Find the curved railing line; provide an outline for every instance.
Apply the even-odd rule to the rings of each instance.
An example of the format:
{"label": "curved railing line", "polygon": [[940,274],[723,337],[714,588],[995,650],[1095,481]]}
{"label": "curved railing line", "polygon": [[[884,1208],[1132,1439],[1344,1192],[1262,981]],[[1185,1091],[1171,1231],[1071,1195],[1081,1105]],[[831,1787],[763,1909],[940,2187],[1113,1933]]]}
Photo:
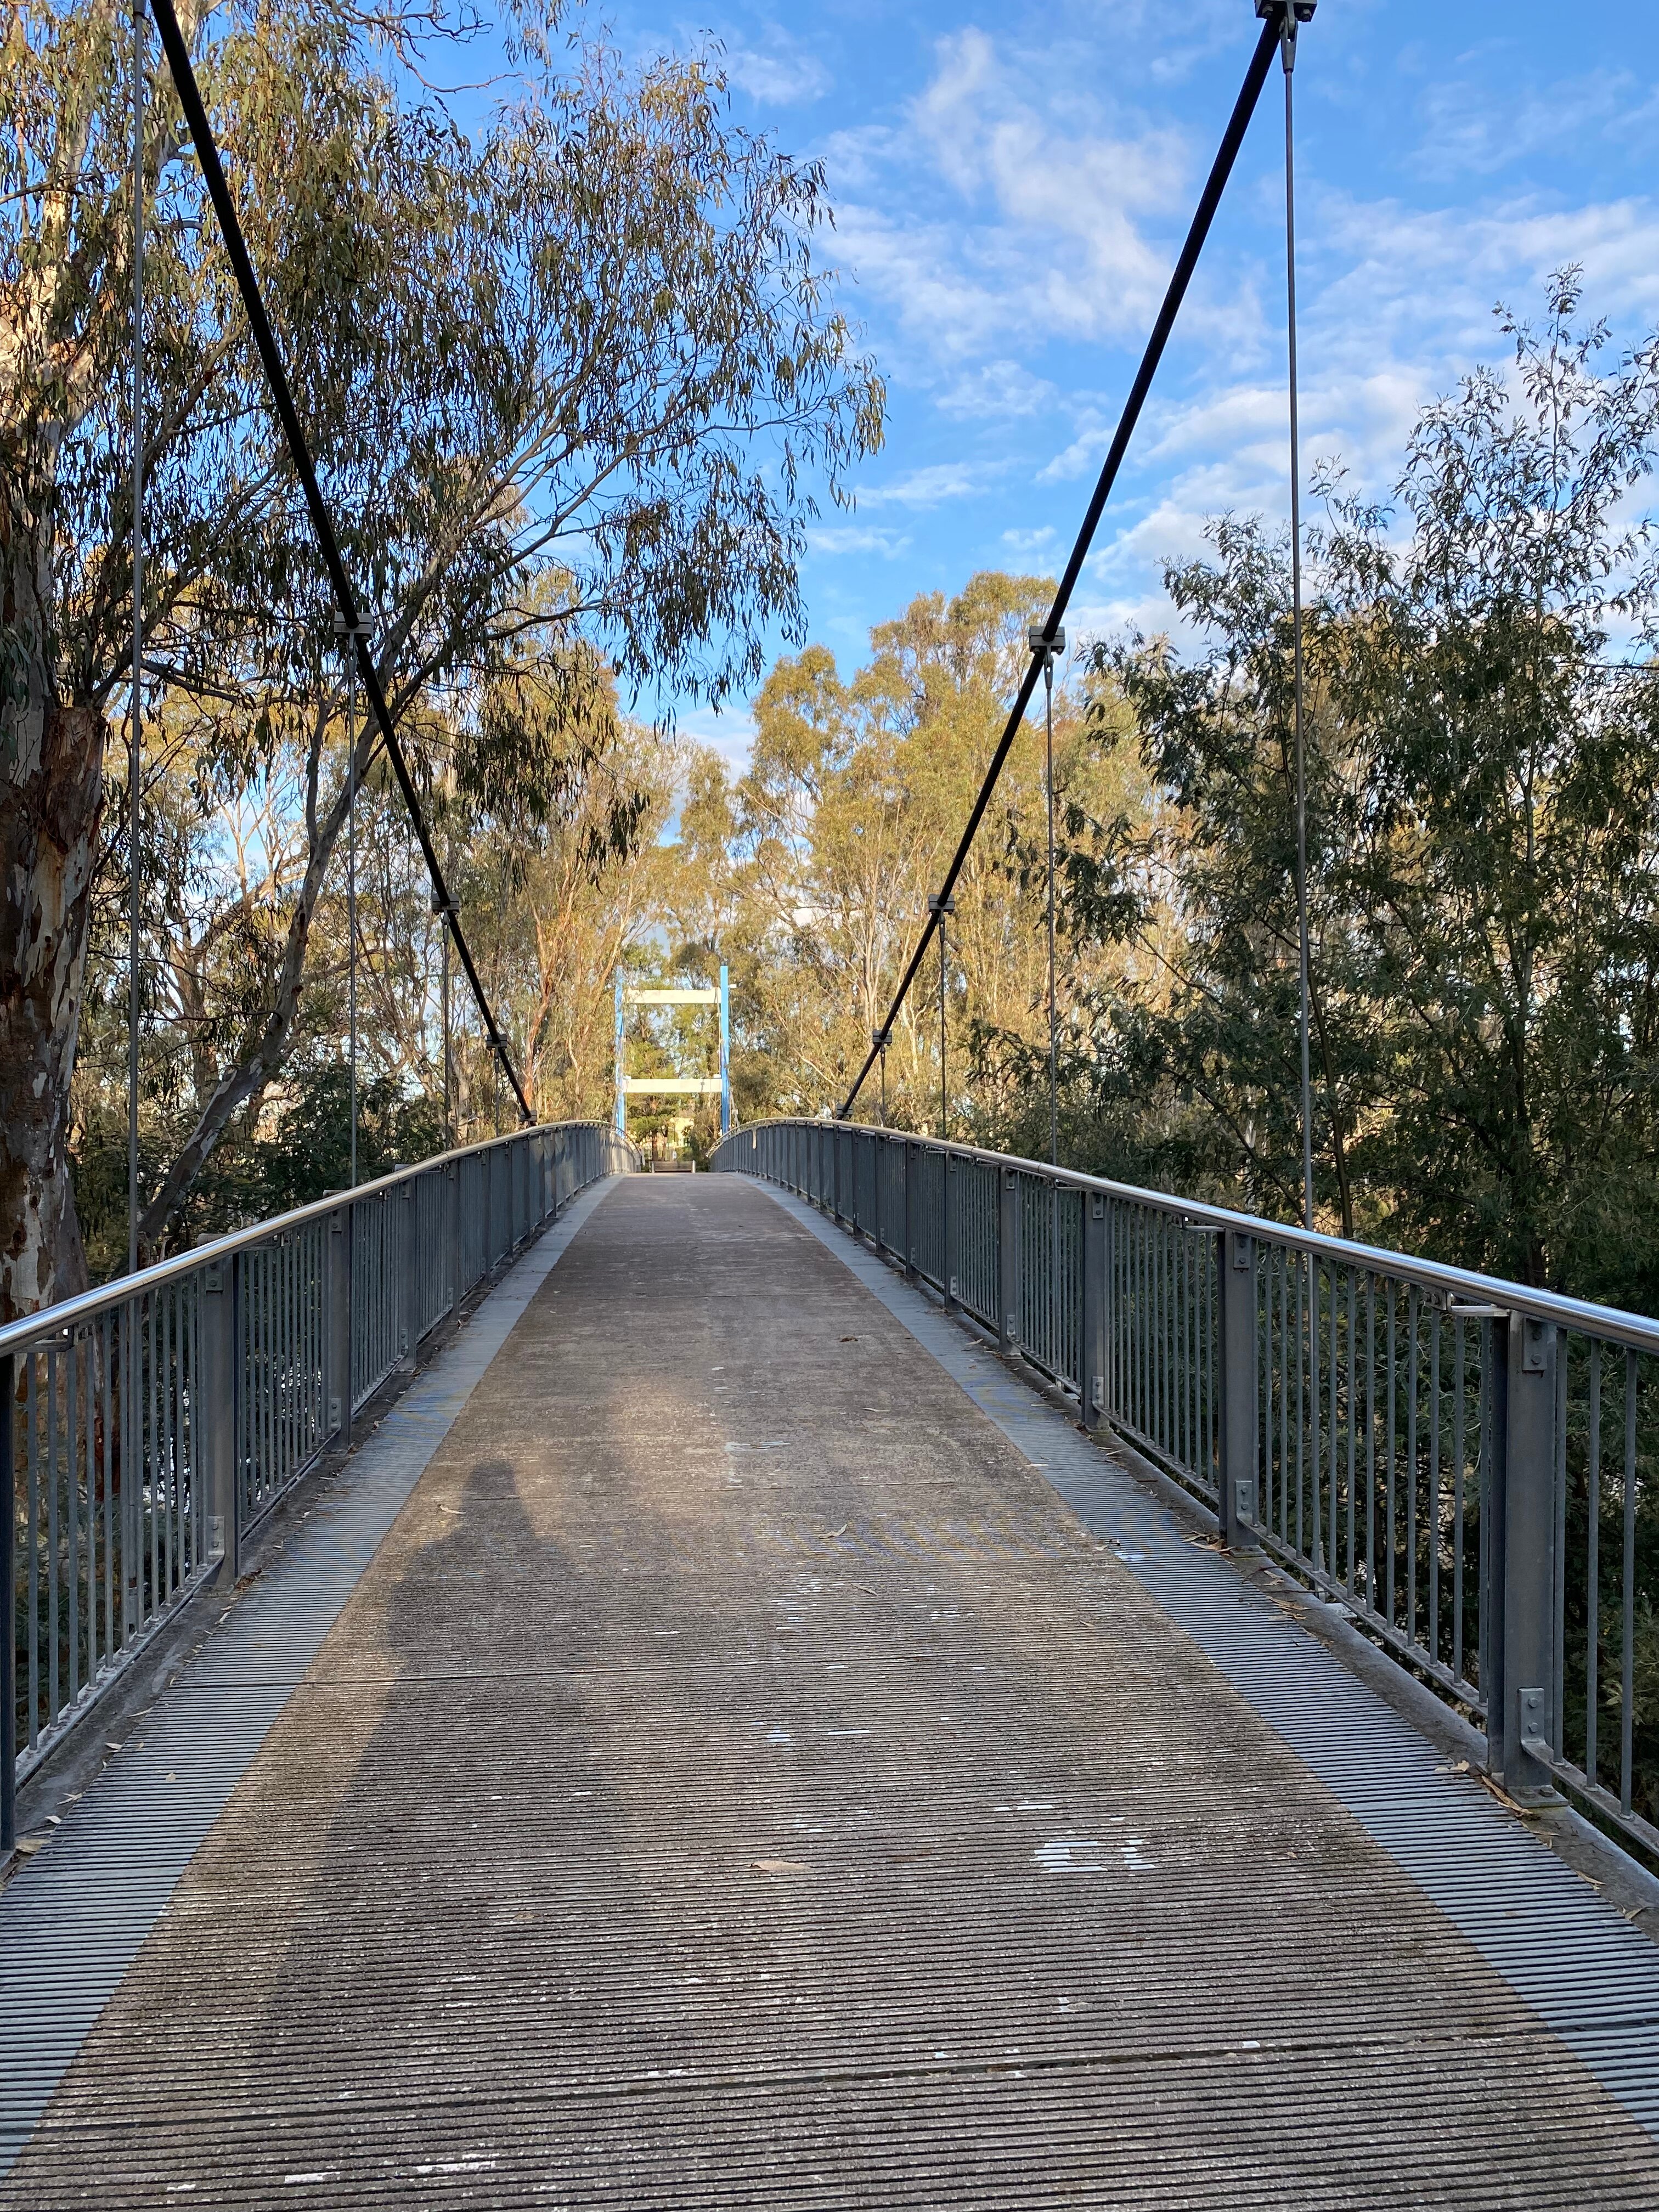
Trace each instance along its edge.
{"label": "curved railing line", "polygon": [[1471,1304],[1498,1304],[1509,1311],[1579,1329],[1644,1352],[1659,1354],[1659,1320],[1386,1248],[1381,1248],[1217,1206],[1012,1155],[878,1125],[848,1122],[829,1117],[775,1116],[735,1131],[717,1147],[710,1165],[725,1146],[765,1128],[787,1127],[828,1130],[838,1127],[891,1141],[910,1142],[999,1168],[1012,1167],[1066,1187],[1101,1193],[1161,1212],[1188,1224],[1253,1236],[1297,1250],[1467,1297]]}
{"label": "curved railing line", "polygon": [[[519,1145],[538,1132],[591,1127],[615,1132],[612,1124],[602,1117],[593,1117],[531,1126],[437,1154],[352,1188],[337,1189],[319,1199],[192,1247],[137,1272],[46,1307],[0,1328],[0,1358],[23,1351],[109,1309],[173,1282],[230,1254],[337,1213],[344,1204],[381,1194],[412,1178],[502,1146]],[[633,1139],[622,1134],[621,1139],[640,1158],[640,1149]]]}

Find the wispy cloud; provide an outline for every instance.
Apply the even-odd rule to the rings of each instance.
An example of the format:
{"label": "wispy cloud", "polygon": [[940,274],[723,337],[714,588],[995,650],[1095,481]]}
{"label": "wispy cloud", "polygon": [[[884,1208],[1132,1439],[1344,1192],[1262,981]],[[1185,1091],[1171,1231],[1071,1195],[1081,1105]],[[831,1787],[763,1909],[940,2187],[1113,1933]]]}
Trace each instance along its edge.
{"label": "wispy cloud", "polygon": [[1051,380],[1036,374],[1016,360],[1000,358],[962,373],[936,394],[934,404],[945,415],[959,418],[997,420],[1030,416],[1055,409],[1060,400],[1059,390]]}
{"label": "wispy cloud", "polygon": [[984,489],[988,471],[982,466],[954,462],[922,466],[886,484],[860,485],[857,495],[860,508],[878,508],[884,506],[898,506],[913,509],[932,508],[949,500],[970,496]]}
{"label": "wispy cloud", "polygon": [[735,46],[726,49],[726,70],[732,82],[758,101],[769,106],[793,106],[822,98],[831,87],[831,74],[823,62],[775,27],[763,47]]}
{"label": "wispy cloud", "polygon": [[752,715],[745,708],[720,712],[700,705],[678,716],[676,733],[684,739],[717,753],[732,774],[740,774],[747,769],[756,733]]}
{"label": "wispy cloud", "polygon": [[1566,147],[1580,152],[1589,141],[1631,148],[1650,137],[1659,117],[1659,83],[1643,81],[1627,68],[1604,68],[1547,83],[1534,80],[1520,94],[1494,87],[1493,50],[1490,46],[1461,56],[1450,73],[1437,75],[1420,96],[1421,138],[1413,164],[1423,179],[1443,184],[1468,176],[1486,178],[1519,166],[1535,167],[1540,156]]}
{"label": "wispy cloud", "polygon": [[872,554],[893,560],[910,547],[910,536],[877,527],[866,526],[849,522],[825,524],[811,527],[806,533],[811,551],[829,556]]}
{"label": "wispy cloud", "polygon": [[[1193,160],[1184,131],[1124,112],[1080,89],[1076,70],[1052,67],[1053,56],[1006,52],[983,30],[968,27],[937,42],[933,75],[906,109],[905,128],[867,127],[830,138],[825,154],[833,190],[859,196],[838,206],[838,236],[846,263],[896,318],[923,356],[945,364],[975,356],[1010,330],[1067,338],[1114,337],[1144,325],[1167,275],[1166,253],[1146,236],[1144,224],[1163,218],[1188,191]],[[959,412],[977,412],[997,387],[967,374],[948,387]],[[1018,382],[1004,379],[1003,412],[1016,392]],[[878,203],[862,196],[877,185],[885,186]]]}

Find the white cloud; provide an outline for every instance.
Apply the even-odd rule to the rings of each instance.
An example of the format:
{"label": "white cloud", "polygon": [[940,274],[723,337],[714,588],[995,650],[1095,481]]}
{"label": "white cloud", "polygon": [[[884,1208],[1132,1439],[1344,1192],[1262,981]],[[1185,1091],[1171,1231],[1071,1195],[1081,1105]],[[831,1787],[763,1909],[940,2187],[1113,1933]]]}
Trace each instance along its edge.
{"label": "white cloud", "polygon": [[819,525],[807,530],[808,546],[812,552],[822,555],[876,554],[890,560],[909,549],[910,537],[877,527],[866,527],[851,522]]}
{"label": "white cloud", "polygon": [[1058,387],[1013,360],[1000,357],[959,375],[936,397],[935,404],[942,413],[957,417],[1003,419],[1028,416],[1053,409],[1059,403]]}
{"label": "white cloud", "polygon": [[1056,532],[1052,525],[1029,529],[1011,528],[1001,532],[1001,542],[1017,555],[1024,556],[1040,552],[1054,542]]}
{"label": "white cloud", "polygon": [[819,99],[829,90],[832,81],[829,71],[817,58],[799,49],[781,32],[774,30],[764,50],[742,47],[728,48],[724,65],[730,80],[759,102],[774,106],[789,106]]}
{"label": "white cloud", "polygon": [[1424,134],[1413,166],[1424,179],[1443,183],[1464,176],[1490,176],[1520,161],[1537,166],[1540,157],[1559,147],[1578,150],[1595,139],[1632,145],[1650,136],[1659,116],[1659,87],[1643,83],[1626,68],[1601,70],[1531,88],[1517,97],[1511,90],[1494,97],[1490,52],[1480,50],[1461,57],[1455,72],[1436,77],[1419,100]]}
{"label": "white cloud", "polygon": [[[1189,188],[1191,162],[1184,133],[1112,112],[1051,55],[1003,52],[984,31],[970,27],[939,42],[934,76],[908,108],[904,131],[879,127],[837,135],[825,149],[834,192],[879,191],[879,200],[838,198],[838,235],[844,260],[861,284],[881,299],[924,356],[946,363],[972,356],[1012,328],[1034,338],[1114,338],[1145,327],[1167,278],[1168,252],[1143,235],[1142,222],[1176,210]],[[970,380],[951,386],[960,412],[975,412]]]}
{"label": "white cloud", "polygon": [[746,708],[721,711],[700,704],[677,716],[677,734],[719,755],[732,775],[742,774],[748,767],[756,732],[752,717]]}
{"label": "white cloud", "polygon": [[914,509],[931,508],[947,500],[969,496],[983,489],[986,471],[963,462],[925,465],[885,485],[860,485],[856,496],[860,508],[896,505]]}

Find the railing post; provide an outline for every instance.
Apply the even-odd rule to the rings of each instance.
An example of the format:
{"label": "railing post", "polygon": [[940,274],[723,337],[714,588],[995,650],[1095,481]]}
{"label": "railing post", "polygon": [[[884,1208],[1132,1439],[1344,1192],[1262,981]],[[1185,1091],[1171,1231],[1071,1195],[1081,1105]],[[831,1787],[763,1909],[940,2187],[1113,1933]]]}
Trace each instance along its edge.
{"label": "railing post", "polygon": [[1079,1339],[1079,1398],[1083,1428],[1092,1432],[1099,1429],[1105,1418],[1108,1291],[1106,1198],[1103,1193],[1085,1191],[1082,1194],[1081,1310]]}
{"label": "railing post", "polygon": [[328,1419],[335,1443],[343,1450],[350,1449],[352,1432],[352,1315],[353,1208],[349,1200],[330,1216],[327,1251]]}
{"label": "railing post", "polygon": [[1256,1440],[1256,1287],[1254,1239],[1246,1233],[1227,1229],[1216,1237],[1218,1346],[1220,1402],[1217,1413],[1216,1468],[1219,1533],[1224,1545],[1236,1548],[1255,1547],[1259,1515]]}
{"label": "railing post", "polygon": [[917,1147],[913,1139],[908,1138],[902,1140],[903,1168],[903,1271],[907,1279],[915,1281],[917,1272]]}
{"label": "railing post", "polygon": [[122,1641],[124,1649],[137,1635],[142,1625],[143,1444],[142,1415],[142,1342],[140,1327],[140,1297],[134,1296],[122,1302],[120,1335],[120,1491],[122,1583]]}
{"label": "railing post", "polygon": [[446,1242],[449,1268],[448,1305],[452,1316],[458,1312],[463,1296],[461,1224],[461,1162],[453,1159],[447,1169]]}
{"label": "railing post", "polygon": [[234,1583],[240,1575],[240,1518],[236,1463],[238,1365],[234,1328],[240,1255],[235,1253],[204,1268],[202,1285],[203,1420],[202,1431],[204,1492],[208,1518],[209,1554],[221,1563],[221,1580]]}
{"label": "railing post", "polygon": [[1488,1498],[1487,1578],[1484,1598],[1489,1768],[1511,1794],[1547,1792],[1553,1785],[1547,1761],[1560,1750],[1552,1743],[1554,1674],[1559,1657],[1554,1649],[1555,1445],[1559,1331],[1553,1325],[1515,1313],[1508,1320],[1506,1358],[1493,1363],[1492,1462]]}
{"label": "railing post", "polygon": [[410,1177],[398,1187],[402,1201],[403,1229],[399,1242],[403,1261],[398,1299],[401,1358],[413,1362],[418,1329],[416,1230],[419,1214],[416,1201],[416,1178]]}
{"label": "railing post", "polygon": [[944,1218],[942,1227],[942,1253],[943,1301],[945,1312],[956,1310],[957,1279],[955,1188],[957,1162],[954,1153],[945,1152],[941,1183]]}
{"label": "railing post", "polygon": [[1000,1348],[1006,1352],[1017,1347],[1020,1338],[1019,1258],[1020,1255],[1019,1219],[1020,1194],[1015,1171],[1006,1168],[1000,1171],[999,1182],[997,1272],[999,1286],[998,1310],[998,1340]]}
{"label": "railing post", "polygon": [[842,1218],[841,1198],[841,1169],[842,1150],[839,1128],[831,1124],[830,1139],[831,1164],[832,1217],[837,1225],[841,1224]]}
{"label": "railing post", "polygon": [[16,1705],[15,1608],[15,1567],[14,1551],[16,1516],[15,1455],[15,1355],[0,1355],[0,1589],[4,1594],[3,1635],[0,1637],[0,1870],[9,1860],[15,1841],[15,1801],[16,1755]]}

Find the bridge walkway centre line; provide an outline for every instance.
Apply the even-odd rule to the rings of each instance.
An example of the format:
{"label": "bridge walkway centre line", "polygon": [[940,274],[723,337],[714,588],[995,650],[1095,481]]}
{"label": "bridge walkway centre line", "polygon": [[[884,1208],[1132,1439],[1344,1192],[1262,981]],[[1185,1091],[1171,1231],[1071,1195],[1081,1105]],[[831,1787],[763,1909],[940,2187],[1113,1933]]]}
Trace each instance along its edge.
{"label": "bridge walkway centre line", "polygon": [[0,2192],[0,2205],[1633,2205],[1659,2202],[1659,2143],[1202,1650],[878,1296],[763,1191],[738,1176],[619,1182],[584,1223],[461,1409],[85,2042]]}

